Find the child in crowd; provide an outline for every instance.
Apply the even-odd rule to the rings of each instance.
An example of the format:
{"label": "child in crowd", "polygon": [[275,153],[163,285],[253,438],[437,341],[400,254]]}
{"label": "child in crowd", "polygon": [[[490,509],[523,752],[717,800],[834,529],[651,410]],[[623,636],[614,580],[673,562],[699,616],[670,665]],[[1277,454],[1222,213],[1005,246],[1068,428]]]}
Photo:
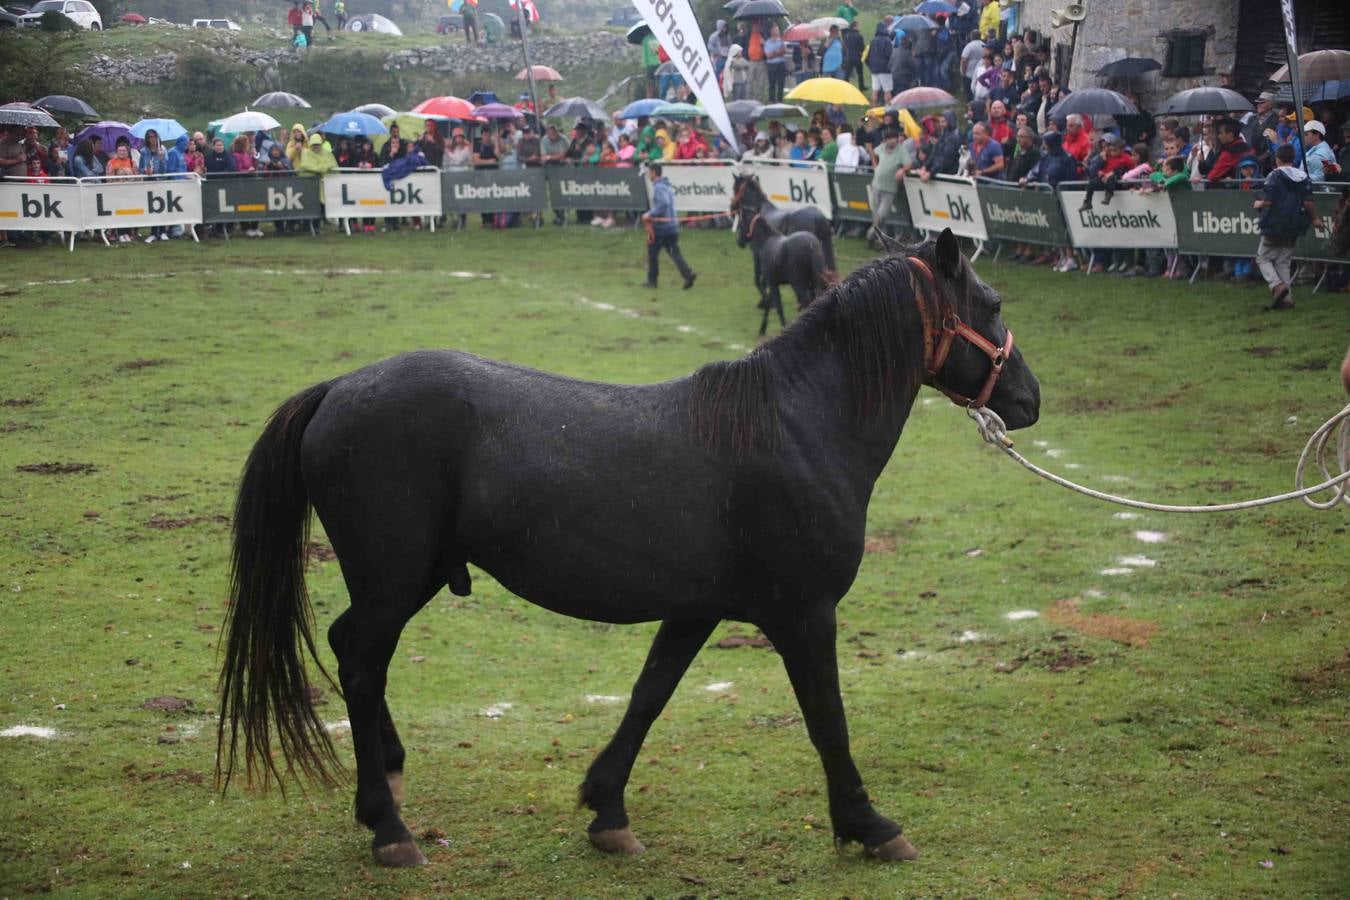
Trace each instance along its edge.
{"label": "child in crowd", "polygon": [[1123,152],[1123,142],[1120,137],[1112,133],[1105,133],[1101,139],[1102,149],[1099,157],[1089,161],[1089,179],[1087,191],[1080,209],[1086,211],[1091,209],[1093,196],[1096,190],[1100,189],[1104,191],[1103,204],[1109,204],[1117,185],[1124,172],[1135,166],[1132,155]]}
{"label": "child in crowd", "polygon": [[[116,148],[116,155],[110,159],[106,168],[106,176],[111,177],[131,177],[135,175],[137,170],[131,156],[131,150],[129,142],[119,141]],[[125,231],[115,230],[111,233],[118,243],[129,243],[133,240],[131,234]]]}
{"label": "child in crowd", "polygon": [[[1248,191],[1261,190],[1264,186],[1264,178],[1262,174],[1260,160],[1254,156],[1246,156],[1239,161],[1237,170],[1240,189]],[[1233,278],[1241,280],[1250,279],[1254,273],[1254,263],[1252,259],[1243,258],[1233,261]]]}
{"label": "child in crowd", "polygon": [[[1151,185],[1145,190],[1154,191],[1165,191],[1170,194],[1191,190],[1190,174],[1187,168],[1185,157],[1179,154],[1169,156],[1163,160],[1159,169],[1150,176]],[[1189,272],[1185,270],[1185,265],[1178,257],[1178,251],[1174,248],[1165,249],[1166,267],[1164,277],[1171,279],[1189,277]]]}

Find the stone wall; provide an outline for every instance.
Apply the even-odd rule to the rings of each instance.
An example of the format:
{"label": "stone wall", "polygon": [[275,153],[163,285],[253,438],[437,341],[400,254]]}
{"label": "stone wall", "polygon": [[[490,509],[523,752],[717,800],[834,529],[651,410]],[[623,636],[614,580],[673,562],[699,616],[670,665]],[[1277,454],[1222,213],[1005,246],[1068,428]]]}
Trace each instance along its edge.
{"label": "stone wall", "polygon": [[[479,72],[517,71],[522,67],[520,46],[517,42],[471,45],[452,42],[389,52],[385,56],[384,68],[391,71],[422,70],[456,76]],[[609,63],[624,63],[636,68],[640,61],[639,49],[626,43],[624,36],[603,32],[594,32],[583,35],[533,38],[530,44],[532,61],[566,71],[580,67]],[[167,53],[143,58],[115,58],[98,54],[84,67],[91,75],[111,83],[134,84],[154,84],[168,80],[174,73],[178,54]],[[234,61],[245,63],[259,72],[268,83],[274,83],[279,66],[299,61],[304,54],[343,52],[320,45],[301,52],[282,45],[262,52],[235,47],[202,45],[203,49]]]}
{"label": "stone wall", "polygon": [[[1235,68],[1240,0],[1083,0],[1088,14],[1079,29],[1070,81],[1070,89],[1100,86],[1096,71],[1107,63],[1126,57],[1147,57],[1166,65],[1169,39],[1176,35],[1205,34],[1204,75],[1184,78],[1164,78],[1159,73],[1136,82],[1149,90],[1141,92],[1141,100],[1147,108],[1177,91],[1203,85],[1225,84]],[[1031,28],[1051,37],[1055,43],[1069,43],[1072,27],[1051,28],[1051,10],[1065,8],[1070,0],[1026,0],[1018,5],[1019,31]],[[1279,17],[1277,5],[1272,4],[1271,16]]]}

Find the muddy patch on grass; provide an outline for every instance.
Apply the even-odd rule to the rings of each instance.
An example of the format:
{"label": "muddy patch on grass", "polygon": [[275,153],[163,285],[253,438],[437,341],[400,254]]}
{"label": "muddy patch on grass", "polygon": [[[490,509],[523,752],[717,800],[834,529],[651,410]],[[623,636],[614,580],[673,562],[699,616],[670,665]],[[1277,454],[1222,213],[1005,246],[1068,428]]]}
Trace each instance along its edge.
{"label": "muddy patch on grass", "polygon": [[1246,348],[1244,351],[1259,358],[1266,358],[1278,352],[1280,348],[1274,346],[1264,345],[1259,345]]}
{"label": "muddy patch on grass", "polygon": [[13,433],[23,431],[36,430],[36,426],[26,423],[21,423],[11,422],[0,423],[0,433]]}
{"label": "muddy patch on grass", "polygon": [[1290,364],[1289,369],[1293,371],[1321,371],[1329,368],[1331,363],[1328,359],[1315,358],[1296,363]]}
{"label": "muddy patch on grass", "polygon": [[1087,614],[1080,612],[1078,598],[1072,598],[1055,602],[1045,613],[1046,619],[1057,625],[1091,636],[1104,638],[1135,647],[1145,647],[1161,630],[1157,624],[1149,621],[1102,614]]}
{"label": "muddy patch on grass", "polygon": [[1152,348],[1148,345],[1138,345],[1136,346],[1128,346],[1122,349],[1123,355],[1130,357],[1138,356],[1149,352]]}
{"label": "muddy patch on grass", "polygon": [[141,704],[141,708],[149,710],[155,710],[169,712],[185,712],[191,710],[194,705],[192,700],[174,696],[162,696],[148,699]]}
{"label": "muddy patch on grass", "polygon": [[156,359],[145,358],[141,358],[121,363],[117,366],[117,370],[128,371],[137,371],[149,368],[153,368],[169,364],[172,360],[155,358]]}
{"label": "muddy patch on grass", "polygon": [[52,475],[89,474],[99,471],[94,464],[79,462],[44,462],[40,463],[19,465],[15,467],[16,471],[33,474]]}
{"label": "muddy patch on grass", "polygon": [[880,533],[866,537],[864,543],[864,553],[869,554],[884,553],[889,554],[895,552],[899,542],[893,534]]}
{"label": "muddy patch on grass", "polygon": [[306,560],[310,562],[324,562],[335,561],[337,558],[335,552],[331,546],[322,542],[311,541],[307,544],[305,552]]}
{"label": "muddy patch on grass", "polygon": [[1117,405],[1116,400],[1109,398],[1099,398],[1070,396],[1061,401],[1061,406],[1063,410],[1070,413],[1099,412],[1113,410]]}
{"label": "muddy patch on grass", "polygon": [[33,398],[8,398],[0,402],[1,405],[7,408],[24,408],[36,405],[37,400]]}
{"label": "muddy patch on grass", "polygon": [[145,527],[156,530],[175,530],[203,523],[216,524],[230,524],[230,518],[224,515],[204,516],[194,516],[179,518],[173,518],[157,513],[145,522]]}
{"label": "muddy patch on grass", "polygon": [[1311,697],[1322,698],[1334,695],[1342,695],[1350,691],[1350,651],[1346,651],[1342,657],[1322,663],[1313,668],[1294,674],[1292,679],[1301,694]]}
{"label": "muddy patch on grass", "polygon": [[718,649],[732,649],[742,647],[748,647],[774,650],[772,641],[761,635],[750,636],[737,634],[725,637],[715,642],[712,646]]}

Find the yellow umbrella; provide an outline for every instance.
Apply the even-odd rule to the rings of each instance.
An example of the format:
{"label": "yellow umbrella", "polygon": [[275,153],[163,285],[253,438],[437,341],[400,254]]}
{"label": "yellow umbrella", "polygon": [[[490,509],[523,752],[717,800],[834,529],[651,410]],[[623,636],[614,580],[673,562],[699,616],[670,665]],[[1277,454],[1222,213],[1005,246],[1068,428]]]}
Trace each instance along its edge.
{"label": "yellow umbrella", "polygon": [[851,83],[840,79],[826,77],[810,78],[795,87],[783,98],[789,101],[827,103],[845,106],[868,106],[871,101]]}
{"label": "yellow umbrella", "polygon": [[[921,127],[910,112],[906,109],[901,109],[897,113],[901,128],[906,137],[912,139],[918,139],[921,133]],[[866,117],[879,121],[884,118],[886,111],[884,105],[867,110]]]}

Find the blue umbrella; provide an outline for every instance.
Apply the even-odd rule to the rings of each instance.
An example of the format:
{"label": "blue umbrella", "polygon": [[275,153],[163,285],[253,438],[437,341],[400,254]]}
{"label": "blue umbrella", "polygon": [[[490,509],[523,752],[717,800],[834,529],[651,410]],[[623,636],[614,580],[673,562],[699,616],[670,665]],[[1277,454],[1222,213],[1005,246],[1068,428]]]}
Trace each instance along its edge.
{"label": "blue umbrella", "polygon": [[317,126],[317,130],[324,133],[350,137],[355,136],[369,137],[375,135],[387,134],[388,130],[378,118],[362,113],[349,112],[336,114],[326,121]]}
{"label": "blue umbrella", "polygon": [[676,102],[663,104],[652,111],[651,115],[656,117],[675,118],[693,118],[708,115],[706,110],[693,104]]}
{"label": "blue umbrella", "polygon": [[148,130],[156,131],[161,141],[170,144],[176,141],[178,137],[187,133],[186,129],[174,119],[152,118],[138,121],[130,127],[130,134],[143,141]]}
{"label": "blue umbrella", "polygon": [[475,106],[481,106],[501,102],[495,92],[484,90],[478,90],[469,95],[466,99]]}
{"label": "blue umbrella", "polygon": [[621,119],[633,119],[643,117],[649,117],[655,109],[665,104],[664,100],[660,98],[646,98],[631,102],[618,114]]}
{"label": "blue umbrella", "polygon": [[924,30],[931,30],[937,28],[936,23],[922,15],[903,15],[894,20],[891,31],[901,30],[905,32],[910,32]]}
{"label": "blue umbrella", "polygon": [[940,14],[947,15],[953,15],[958,11],[958,7],[943,0],[925,0],[916,7],[917,13],[927,16],[935,16]]}

